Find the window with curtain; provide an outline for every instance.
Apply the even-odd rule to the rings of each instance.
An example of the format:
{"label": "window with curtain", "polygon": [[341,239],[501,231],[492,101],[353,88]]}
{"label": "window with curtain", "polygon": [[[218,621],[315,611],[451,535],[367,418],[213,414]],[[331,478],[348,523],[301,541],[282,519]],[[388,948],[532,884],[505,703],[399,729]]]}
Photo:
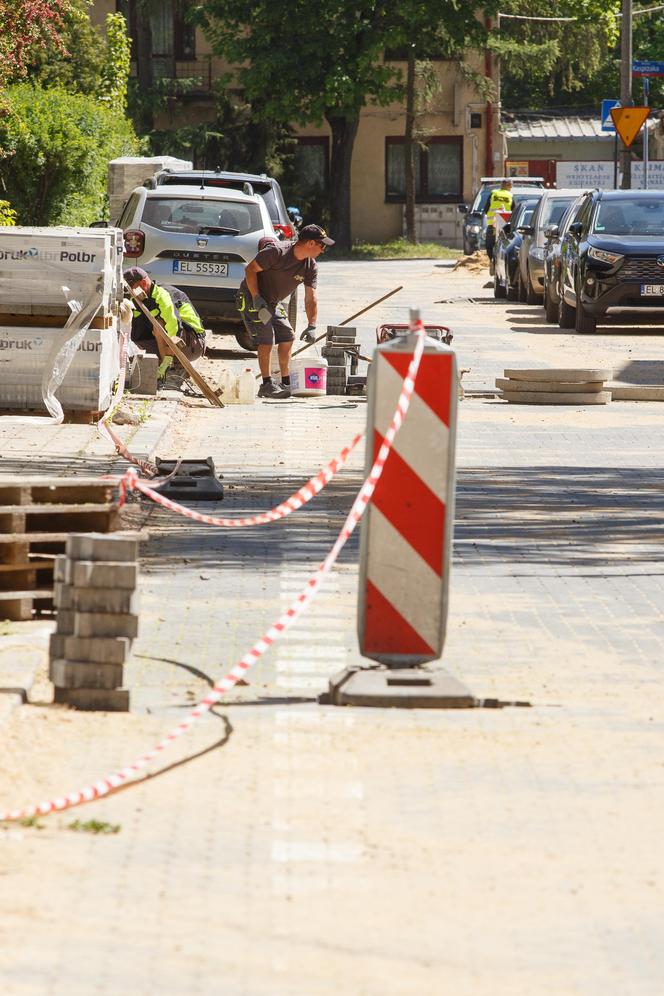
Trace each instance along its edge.
{"label": "window with curtain", "polygon": [[315,138],[299,138],[295,151],[295,160],[298,189],[304,197],[310,198],[327,192],[328,183],[329,145],[327,137],[317,137]]}
{"label": "window with curtain", "polygon": [[[463,163],[463,139],[459,137],[435,137],[427,140],[425,145],[416,144],[416,199],[420,202],[441,202],[458,200],[462,193]],[[401,203],[405,202],[405,143],[403,137],[386,137],[385,154],[386,158],[385,169],[386,179],[385,196],[386,202]]]}

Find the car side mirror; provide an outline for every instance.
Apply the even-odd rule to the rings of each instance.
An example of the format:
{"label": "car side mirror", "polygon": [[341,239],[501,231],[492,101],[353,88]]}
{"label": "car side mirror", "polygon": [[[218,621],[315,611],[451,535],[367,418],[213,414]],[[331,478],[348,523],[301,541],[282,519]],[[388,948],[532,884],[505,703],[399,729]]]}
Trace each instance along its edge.
{"label": "car side mirror", "polygon": [[581,222],[575,222],[569,225],[569,229],[570,233],[579,238],[583,230],[583,226]]}
{"label": "car side mirror", "polygon": [[533,234],[533,225],[522,225],[517,228],[517,232],[521,235],[524,236]]}
{"label": "car side mirror", "polygon": [[303,218],[301,213],[298,207],[294,206],[288,206],[287,211],[289,218],[294,225],[299,229],[303,223]]}
{"label": "car side mirror", "polygon": [[464,203],[461,203],[457,205],[458,212],[461,214],[467,214],[469,209],[468,204]]}
{"label": "car side mirror", "polygon": [[556,225],[549,225],[545,227],[544,232],[545,237],[549,240],[553,239],[559,236],[559,227]]}

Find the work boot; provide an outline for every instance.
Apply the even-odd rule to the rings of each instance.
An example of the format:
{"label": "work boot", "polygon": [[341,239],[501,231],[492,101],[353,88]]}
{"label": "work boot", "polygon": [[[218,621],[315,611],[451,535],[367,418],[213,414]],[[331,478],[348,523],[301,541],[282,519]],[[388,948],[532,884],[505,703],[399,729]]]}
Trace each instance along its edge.
{"label": "work boot", "polygon": [[281,384],[277,386],[271,380],[266,383],[262,383],[256,395],[260,398],[279,399],[285,399],[291,397],[291,391],[289,386],[283,385]]}

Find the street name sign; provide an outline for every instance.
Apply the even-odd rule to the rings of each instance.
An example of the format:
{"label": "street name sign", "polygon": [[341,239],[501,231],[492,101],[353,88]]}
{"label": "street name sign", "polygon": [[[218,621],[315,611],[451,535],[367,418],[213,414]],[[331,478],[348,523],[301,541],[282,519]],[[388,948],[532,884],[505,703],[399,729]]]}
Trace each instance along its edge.
{"label": "street name sign", "polygon": [[664,76],[664,61],[648,60],[634,60],[632,64],[632,75],[636,76],[651,77]]}
{"label": "street name sign", "polygon": [[624,144],[627,147],[631,146],[645,121],[650,113],[650,107],[617,107],[610,111],[611,117],[618,133]]}

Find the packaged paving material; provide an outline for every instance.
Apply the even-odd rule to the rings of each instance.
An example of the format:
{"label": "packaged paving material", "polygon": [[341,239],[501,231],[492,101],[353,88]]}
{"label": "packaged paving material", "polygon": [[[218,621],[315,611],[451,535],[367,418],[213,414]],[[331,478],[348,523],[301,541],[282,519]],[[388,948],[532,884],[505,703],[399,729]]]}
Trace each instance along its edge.
{"label": "packaged paving material", "polygon": [[[56,337],[62,334],[62,329],[47,327],[20,327],[0,326],[0,409],[43,408],[42,381]],[[107,329],[87,329],[56,395],[65,410],[92,411],[105,411],[111,403],[114,384],[119,374],[119,339],[116,321]]]}
{"label": "packaged paving material", "polygon": [[71,311],[69,302],[77,301],[84,305],[95,298],[99,298],[99,311],[110,314],[121,297],[122,235],[118,229],[81,229],[61,227],[0,227],[0,311],[3,315],[16,314],[31,314],[68,315]]}
{"label": "packaged paving material", "polygon": [[164,168],[171,168],[181,170],[190,170],[194,167],[192,162],[179,159],[169,156],[157,156],[155,157],[120,157],[109,162],[108,179],[110,218],[114,224],[118,221],[124,205],[131,192]]}

